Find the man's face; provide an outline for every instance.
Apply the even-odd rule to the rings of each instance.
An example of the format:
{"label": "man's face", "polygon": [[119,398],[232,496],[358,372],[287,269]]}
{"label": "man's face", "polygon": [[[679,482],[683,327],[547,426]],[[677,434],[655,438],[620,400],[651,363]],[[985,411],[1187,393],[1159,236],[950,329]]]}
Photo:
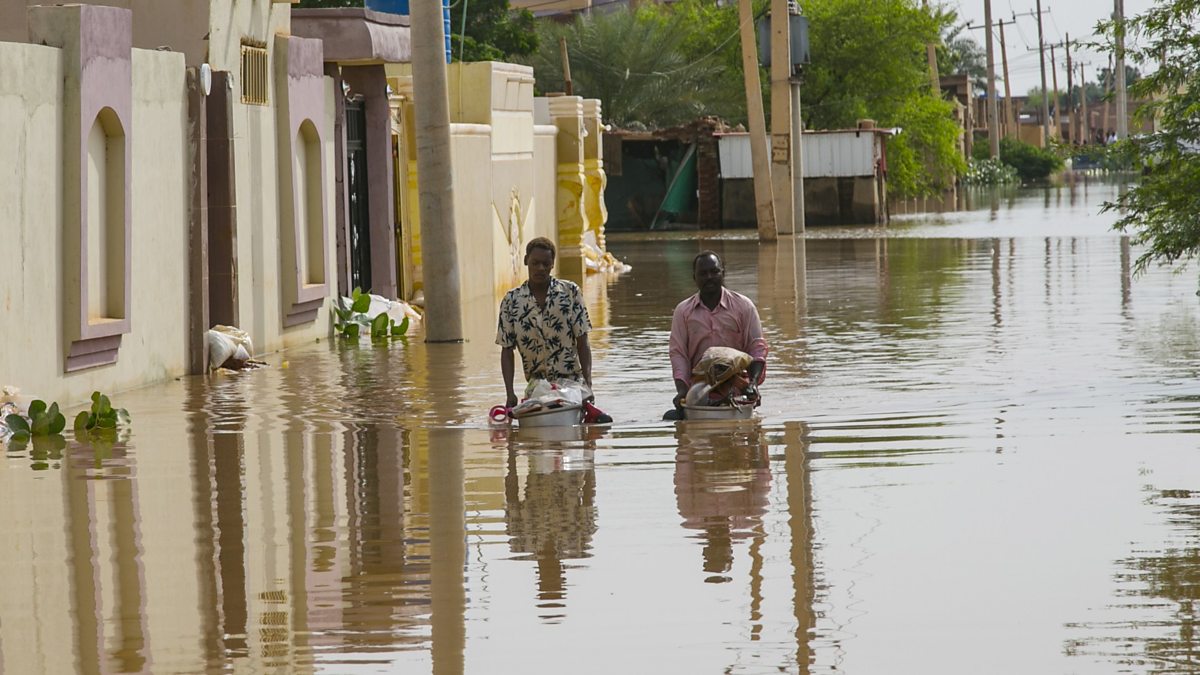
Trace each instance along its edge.
{"label": "man's face", "polygon": [[694,280],[700,292],[715,292],[723,286],[724,270],[720,262],[714,256],[705,256],[697,260],[694,271]]}
{"label": "man's face", "polygon": [[540,248],[535,248],[525,256],[525,263],[528,268],[529,280],[539,284],[548,282],[554,262],[554,256],[550,251]]}

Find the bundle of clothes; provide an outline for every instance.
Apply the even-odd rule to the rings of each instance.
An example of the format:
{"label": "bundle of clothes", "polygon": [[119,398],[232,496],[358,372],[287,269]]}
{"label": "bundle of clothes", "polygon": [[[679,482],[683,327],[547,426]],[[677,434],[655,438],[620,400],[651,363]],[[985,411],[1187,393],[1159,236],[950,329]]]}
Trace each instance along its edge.
{"label": "bundle of clothes", "polygon": [[751,382],[747,371],[753,360],[749,354],[736,349],[725,347],[711,347],[706,350],[693,370],[693,374],[697,379],[688,392],[685,398],[686,405],[694,407],[705,406],[732,406],[751,405],[757,402],[745,399],[742,393]]}

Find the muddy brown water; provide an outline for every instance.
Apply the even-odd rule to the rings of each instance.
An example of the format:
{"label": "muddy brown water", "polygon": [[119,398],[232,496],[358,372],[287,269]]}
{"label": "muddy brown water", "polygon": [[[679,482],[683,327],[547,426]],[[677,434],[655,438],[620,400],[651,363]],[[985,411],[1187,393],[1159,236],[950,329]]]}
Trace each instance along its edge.
{"label": "muddy brown water", "polygon": [[[610,428],[535,433],[488,428],[486,410],[503,399],[488,308],[464,345],[425,345],[419,335],[384,346],[321,343],[271,356],[263,371],[185,379],[118,395],[134,422],[116,441],[8,450],[0,480],[6,510],[0,525],[0,654],[4,672],[869,673],[1144,673],[1200,671],[1195,633],[1200,577],[1200,360],[1196,272],[1130,274],[1137,252],[1098,210],[1117,188],[1094,182],[973,197],[963,212],[898,217],[889,228],[815,229],[802,239],[761,246],[748,233],[612,235],[609,249],[634,267],[627,276],[588,283],[598,401],[618,422]],[[666,346],[671,308],[692,290],[689,261],[702,246],[725,255],[728,285],[758,301],[772,351],[759,421],[745,424],[659,422],[672,394]]]}

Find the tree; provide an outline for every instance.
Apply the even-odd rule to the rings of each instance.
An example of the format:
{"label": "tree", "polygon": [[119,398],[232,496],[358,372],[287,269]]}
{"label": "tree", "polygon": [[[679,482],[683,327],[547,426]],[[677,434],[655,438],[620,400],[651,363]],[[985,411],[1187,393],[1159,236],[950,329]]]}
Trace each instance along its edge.
{"label": "tree", "polygon": [[[594,12],[576,17],[572,23],[539,22],[539,50],[523,61],[533,66],[538,90],[544,92],[563,91],[563,73],[558,39],[565,38],[570,56],[574,92],[602,100],[605,118],[619,126],[668,127],[711,114],[734,122],[745,119],[745,103],[741,82],[741,68],[736,59],[738,22],[735,8],[710,6],[700,0],[681,0],[670,7],[647,4],[633,10],[623,7],[607,12]],[[732,58],[725,50],[734,49]]]}
{"label": "tree", "polygon": [[[936,51],[939,74],[966,73],[974,87],[980,91],[987,91],[986,49],[974,39],[963,32],[967,28],[967,24],[953,25],[949,22],[943,30],[942,38]],[[957,18],[953,13],[946,16],[951,22]]]}
{"label": "tree", "polygon": [[889,188],[902,197],[934,193],[949,188],[957,175],[965,171],[965,163],[956,147],[961,130],[953,120],[953,105],[931,90],[925,45],[938,42],[941,31],[955,19],[952,13],[923,9],[911,0],[807,0],[801,4],[810,21],[812,63],[804,69],[803,101],[808,126],[819,129],[853,128],[859,118],[871,118],[886,127],[900,127],[903,131],[888,143]]}
{"label": "tree", "polygon": [[[451,37],[452,55],[455,60],[470,61],[507,61],[532,54],[538,48],[538,38],[533,14],[527,9],[511,9],[508,0],[460,0],[451,6]],[[466,15],[465,31],[463,20]]]}
{"label": "tree", "polygon": [[[1130,138],[1115,147],[1118,158],[1144,169],[1139,183],[1103,208],[1122,214],[1113,227],[1121,231],[1132,231],[1134,244],[1147,246],[1136,262],[1136,270],[1143,271],[1152,263],[1169,264],[1192,259],[1200,248],[1200,163],[1200,126],[1197,122],[1200,105],[1200,0],[1164,0],[1144,14],[1126,21],[1127,56],[1136,63],[1158,63],[1158,69],[1129,85],[1130,99],[1143,101],[1135,115],[1136,120],[1155,119],[1155,132]],[[1108,22],[1101,25],[1111,44],[1121,26]]]}

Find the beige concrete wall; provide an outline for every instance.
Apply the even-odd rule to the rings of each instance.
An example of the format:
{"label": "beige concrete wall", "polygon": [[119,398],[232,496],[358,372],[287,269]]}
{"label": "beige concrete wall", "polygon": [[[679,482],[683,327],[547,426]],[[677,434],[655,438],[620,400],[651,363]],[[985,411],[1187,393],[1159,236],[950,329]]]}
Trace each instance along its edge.
{"label": "beige concrete wall", "polygon": [[[210,0],[80,0],[76,4],[104,5],[124,8],[133,10],[133,38],[135,47],[147,49],[166,47],[185,54],[188,65],[197,65],[207,59],[208,43],[204,36],[208,33]],[[27,6],[55,4],[46,0],[0,0],[0,41],[28,42]]]}
{"label": "beige concrete wall", "polygon": [[[330,328],[327,304],[323,305],[315,322],[284,329],[282,321],[284,312],[281,284],[280,184],[277,169],[278,162],[277,113],[274,106],[243,105],[236,97],[233,103],[233,128],[238,142],[235,147],[237,216],[237,249],[239,313],[238,326],[250,333],[256,352],[270,352],[329,335]],[[334,257],[334,194],[333,79],[326,78],[326,118],[320,126],[326,175],[324,207],[326,211],[326,271],[336,269]]]}
{"label": "beige concrete wall", "polygon": [[[243,38],[267,43],[269,49],[276,33],[289,34],[291,5],[267,0],[212,0],[209,20],[208,61],[214,71],[226,71],[237,73],[240,68],[240,48]],[[150,2],[160,2],[163,0],[146,0]]]}
{"label": "beige concrete wall", "polygon": [[8,249],[21,263],[0,266],[0,296],[3,300],[10,349],[0,350],[0,369],[7,381],[31,393],[66,404],[84,401],[93,390],[116,391],[181,374],[185,369],[187,188],[186,115],[183,57],[178,53],[137,50],[133,51],[132,210],[132,331],[123,338],[117,364],[63,375],[64,353],[61,257],[63,242],[63,175],[62,89],[45,88],[45,82],[64,82],[61,57],[58,49],[13,43],[0,43],[0,165],[10,168],[8,179],[0,181],[0,202],[6,210],[4,236]]}

